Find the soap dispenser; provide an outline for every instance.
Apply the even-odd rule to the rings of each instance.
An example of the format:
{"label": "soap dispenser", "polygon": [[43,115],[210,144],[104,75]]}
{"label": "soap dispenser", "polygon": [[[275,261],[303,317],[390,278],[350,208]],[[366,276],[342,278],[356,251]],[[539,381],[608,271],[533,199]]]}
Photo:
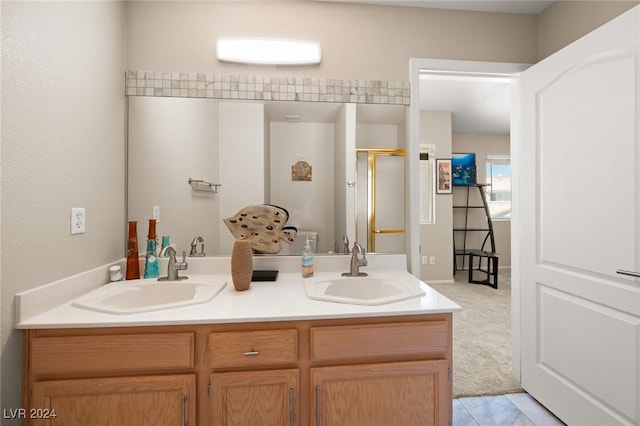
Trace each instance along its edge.
{"label": "soap dispenser", "polygon": [[302,277],[305,278],[312,277],[314,273],[313,258],[313,253],[310,246],[310,242],[307,236],[305,246],[302,252]]}
{"label": "soap dispenser", "polygon": [[147,242],[147,248],[145,260],[145,265],[144,278],[159,278],[159,271],[157,255],[156,238],[156,219],[149,219],[149,232]]}

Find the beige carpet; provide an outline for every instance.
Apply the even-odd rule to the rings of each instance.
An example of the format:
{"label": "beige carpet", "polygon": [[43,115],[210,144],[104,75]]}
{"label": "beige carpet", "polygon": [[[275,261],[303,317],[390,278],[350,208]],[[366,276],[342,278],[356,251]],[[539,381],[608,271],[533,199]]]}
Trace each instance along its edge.
{"label": "beige carpet", "polygon": [[484,285],[472,284],[467,283],[468,271],[459,271],[455,277],[455,284],[429,284],[434,288],[461,306],[463,310],[454,313],[453,338],[453,391],[454,397],[494,395],[522,392],[522,388],[511,373],[511,283],[509,270],[500,270],[497,290]]}

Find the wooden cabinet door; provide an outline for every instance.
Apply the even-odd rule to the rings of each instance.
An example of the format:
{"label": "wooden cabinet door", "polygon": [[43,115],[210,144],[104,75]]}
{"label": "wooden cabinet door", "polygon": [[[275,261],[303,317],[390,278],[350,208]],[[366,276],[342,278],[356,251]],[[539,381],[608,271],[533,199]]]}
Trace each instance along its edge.
{"label": "wooden cabinet door", "polygon": [[298,395],[298,387],[299,373],[296,368],[286,370],[251,371],[243,372],[217,373],[211,375],[211,410],[212,426],[291,426],[299,424]]}
{"label": "wooden cabinet door", "polygon": [[[37,382],[33,384],[32,419],[33,424],[72,426],[84,425],[101,426],[139,426],[180,425],[195,424],[196,414],[195,375],[171,375],[167,376],[141,376],[133,377],[57,380]],[[52,419],[33,419],[39,415],[37,410],[42,410]]]}
{"label": "wooden cabinet door", "polygon": [[407,426],[448,425],[451,420],[451,385],[448,375],[448,360],[434,361],[404,362],[380,364],[370,364],[315,368],[311,368],[311,382],[313,397],[311,411],[314,418],[310,423],[315,426],[377,426],[400,425]]}

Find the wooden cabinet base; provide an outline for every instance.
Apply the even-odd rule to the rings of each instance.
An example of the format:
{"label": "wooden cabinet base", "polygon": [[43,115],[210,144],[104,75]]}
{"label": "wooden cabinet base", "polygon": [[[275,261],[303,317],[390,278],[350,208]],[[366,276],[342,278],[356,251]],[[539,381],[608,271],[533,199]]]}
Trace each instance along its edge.
{"label": "wooden cabinet base", "polygon": [[25,418],[23,425],[181,425],[247,426],[252,425],[304,426],[449,425],[451,418],[452,313],[407,316],[278,322],[106,328],[26,330],[23,335],[23,403],[26,411],[55,413],[56,418]]}
{"label": "wooden cabinet base", "polygon": [[105,425],[132,426],[166,426],[186,425],[196,417],[195,390],[195,375],[187,375],[78,379],[45,381],[34,383],[32,405],[49,414],[50,418],[32,419],[34,424],[52,424],[66,426],[90,425],[95,426]]}
{"label": "wooden cabinet base", "polygon": [[211,424],[215,426],[277,426],[298,424],[298,400],[299,396],[298,385],[298,370],[268,370],[270,371],[218,373],[211,375],[211,413],[217,413],[213,416]]}
{"label": "wooden cabinet base", "polygon": [[442,425],[448,424],[450,411],[447,403],[441,403],[448,400],[448,363],[444,361],[419,361],[411,362],[318,368],[312,369],[312,386],[315,391],[313,408],[314,416],[312,426],[379,426],[398,425],[409,426]]}

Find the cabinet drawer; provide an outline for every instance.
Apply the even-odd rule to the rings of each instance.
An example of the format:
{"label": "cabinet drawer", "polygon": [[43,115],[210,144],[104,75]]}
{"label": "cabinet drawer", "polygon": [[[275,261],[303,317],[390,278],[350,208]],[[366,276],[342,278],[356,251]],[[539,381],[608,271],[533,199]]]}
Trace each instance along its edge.
{"label": "cabinet drawer", "polygon": [[292,329],[275,330],[228,332],[210,333],[209,338],[209,350],[212,368],[244,367],[249,366],[278,365],[291,364],[297,362],[297,330]]}
{"label": "cabinet drawer", "polygon": [[440,321],[412,322],[370,325],[312,327],[310,331],[311,339],[311,357],[313,361],[360,360],[392,359],[423,358],[438,358],[447,356],[450,336],[450,323],[445,320]]}
{"label": "cabinet drawer", "polygon": [[46,337],[34,338],[31,343],[31,370],[34,375],[97,372],[103,373],[191,368],[194,366],[194,333],[159,333],[152,334]]}

